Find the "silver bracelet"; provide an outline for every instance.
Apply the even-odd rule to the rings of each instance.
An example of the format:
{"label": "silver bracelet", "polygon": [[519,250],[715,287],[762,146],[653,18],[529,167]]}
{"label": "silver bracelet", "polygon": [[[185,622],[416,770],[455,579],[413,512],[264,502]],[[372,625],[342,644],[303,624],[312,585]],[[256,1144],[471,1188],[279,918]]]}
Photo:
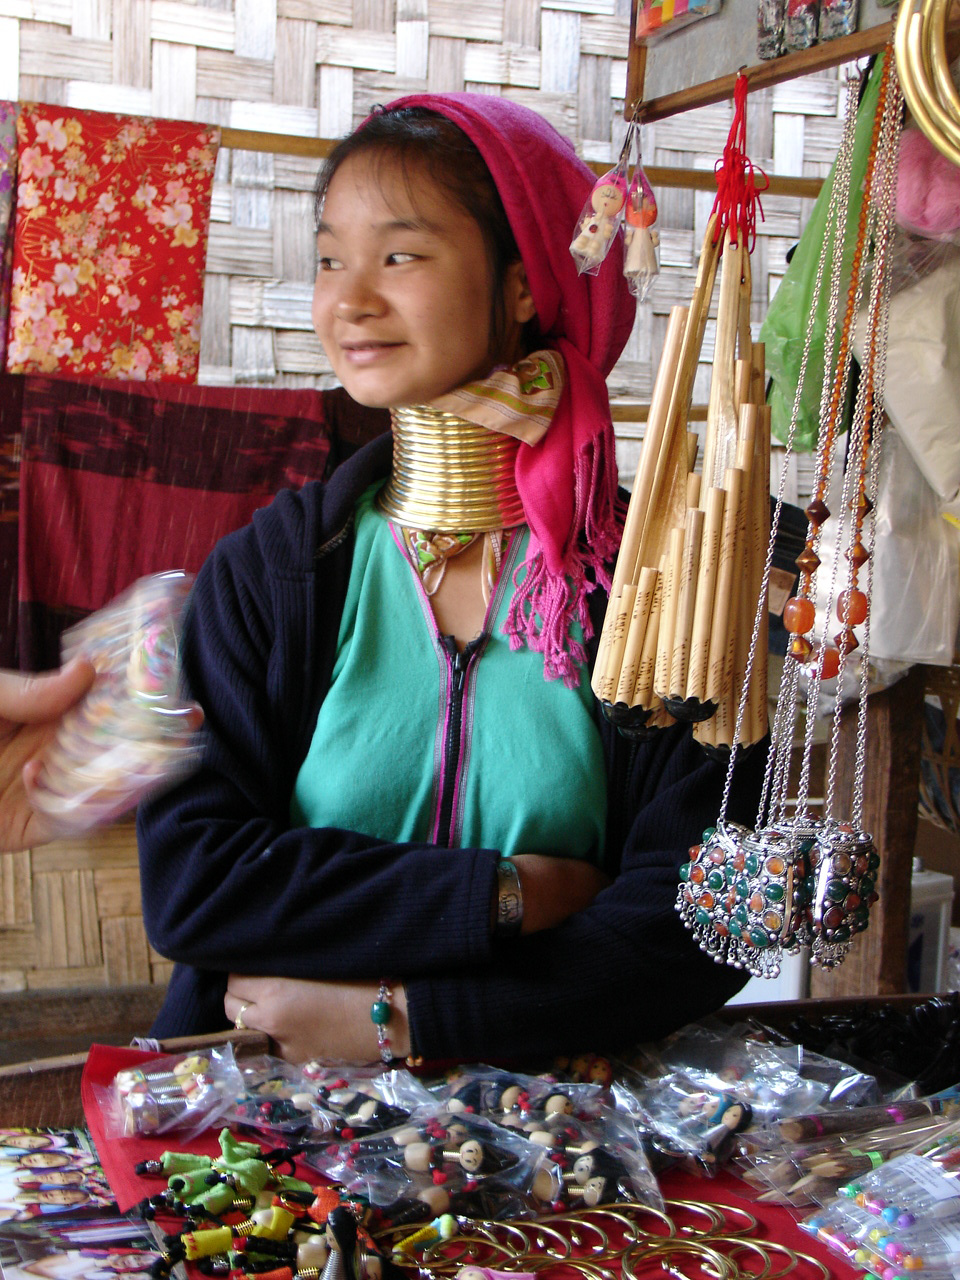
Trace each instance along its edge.
{"label": "silver bracelet", "polygon": [[501,859],[497,865],[497,899],[495,932],[503,937],[520,934],[523,918],[523,903],[521,885],[518,871],[514,863],[508,859]]}

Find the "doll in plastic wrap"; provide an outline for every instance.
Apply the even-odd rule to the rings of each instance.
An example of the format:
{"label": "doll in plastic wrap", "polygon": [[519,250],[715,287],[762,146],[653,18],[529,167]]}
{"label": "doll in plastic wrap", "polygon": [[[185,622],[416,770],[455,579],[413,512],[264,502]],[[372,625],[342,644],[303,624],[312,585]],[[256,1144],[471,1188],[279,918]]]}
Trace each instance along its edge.
{"label": "doll in plastic wrap", "polygon": [[570,245],[570,250],[577,261],[581,271],[591,272],[597,270],[610,249],[611,242],[619,227],[626,196],[624,184],[609,177],[596,184],[592,193],[590,201],[592,208],[581,221],[578,233]]}
{"label": "doll in plastic wrap", "polygon": [[638,190],[639,204],[632,196],[627,200],[625,208],[625,243],[626,247],[624,273],[630,283],[632,292],[641,299],[646,295],[653,280],[659,272],[658,248],[659,244],[659,233],[656,228],[657,207],[653,197]]}

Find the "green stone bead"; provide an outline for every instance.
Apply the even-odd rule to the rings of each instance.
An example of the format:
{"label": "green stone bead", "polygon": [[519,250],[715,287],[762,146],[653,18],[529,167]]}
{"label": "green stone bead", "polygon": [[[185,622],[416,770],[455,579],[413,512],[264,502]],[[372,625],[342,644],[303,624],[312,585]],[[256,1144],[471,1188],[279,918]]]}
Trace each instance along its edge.
{"label": "green stone bead", "polygon": [[801,853],[808,854],[813,847],[815,842],[813,838],[808,838],[801,841],[799,847]]}
{"label": "green stone bead", "polygon": [[746,878],[741,878],[735,882],[735,890],[737,898],[741,900],[745,899],[749,896],[751,891],[749,882]]}
{"label": "green stone bead", "polygon": [[850,888],[844,879],[834,878],[829,880],[826,887],[826,891],[829,898],[835,901],[842,901]]}
{"label": "green stone bead", "polygon": [[844,925],[842,925],[833,930],[831,941],[842,942],[849,940],[851,933],[850,929]]}
{"label": "green stone bead", "polygon": [[865,898],[874,892],[875,886],[875,880],[871,877],[865,876],[861,878],[858,892],[860,897]]}
{"label": "green stone bead", "polygon": [[689,880],[690,872],[690,863],[688,862],[682,864],[679,870],[679,878],[681,882],[686,882]]}
{"label": "green stone bead", "polygon": [[765,890],[765,896],[768,902],[777,903],[783,902],[785,895],[785,889],[783,885],[778,883],[768,884]]}
{"label": "green stone bead", "polygon": [[704,908],[697,908],[695,915],[695,920],[698,925],[709,925],[712,919],[709,911]]}
{"label": "green stone bead", "polygon": [[760,928],[754,928],[749,931],[750,938],[757,947],[762,949],[770,946],[770,939],[764,930]]}
{"label": "green stone bead", "polygon": [[708,874],[706,883],[709,888],[715,891],[722,890],[726,884],[726,877],[722,869],[716,868]]}
{"label": "green stone bead", "polygon": [[756,875],[759,869],[759,857],[755,854],[751,853],[746,855],[744,864],[744,868],[748,875],[752,876]]}
{"label": "green stone bead", "polygon": [[387,1001],[377,1000],[372,1004],[370,1012],[371,1019],[374,1024],[378,1026],[384,1026],[388,1024],[390,1020],[392,1011],[391,1005]]}
{"label": "green stone bead", "polygon": [[728,929],[731,936],[738,939],[742,937],[742,932],[741,925],[732,917],[728,922]]}
{"label": "green stone bead", "polygon": [[702,836],[702,841],[707,842],[716,832],[717,828],[715,826],[711,826],[704,829]]}

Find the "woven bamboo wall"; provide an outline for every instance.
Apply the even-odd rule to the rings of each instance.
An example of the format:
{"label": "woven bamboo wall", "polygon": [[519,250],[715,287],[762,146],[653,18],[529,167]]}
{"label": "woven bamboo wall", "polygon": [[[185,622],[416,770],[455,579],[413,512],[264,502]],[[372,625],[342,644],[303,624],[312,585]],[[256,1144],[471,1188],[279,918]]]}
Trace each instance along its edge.
{"label": "woven bamboo wall", "polygon": [[[624,0],[166,0],[0,0],[0,98],[41,100],[71,107],[176,117],[316,137],[339,137],[377,102],[411,90],[475,90],[506,95],[535,108],[575,140],[586,160],[610,161],[621,144],[630,1]],[[214,193],[201,355],[202,382],[328,386],[331,376],[309,326],[309,299],[314,268],[311,199],[315,161],[243,152],[221,154]],[[0,858],[0,991],[165,981],[170,966],[150,951],[141,924],[133,827],[124,824],[92,836]],[[648,400],[670,306],[689,299],[711,197],[665,188],[660,193],[663,273],[609,384],[615,397]],[[750,154],[770,173],[825,175],[839,139],[835,72],[750,97]],[[644,154],[651,163],[712,169],[727,134],[732,110],[720,105],[648,127]],[[768,198],[754,258],[754,321],[758,324],[807,212],[801,199]],[[622,469],[632,477],[640,428],[620,427]],[[709,328],[694,400],[704,401],[713,336]],[[682,34],[659,46],[656,56],[683,56]]]}

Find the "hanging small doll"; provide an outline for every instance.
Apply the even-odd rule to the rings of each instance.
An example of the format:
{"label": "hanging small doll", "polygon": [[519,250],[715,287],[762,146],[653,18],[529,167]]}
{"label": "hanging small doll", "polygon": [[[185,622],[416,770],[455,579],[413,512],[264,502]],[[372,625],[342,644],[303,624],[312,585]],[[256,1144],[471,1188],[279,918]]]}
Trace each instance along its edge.
{"label": "hanging small doll", "polygon": [[648,294],[654,279],[659,273],[659,233],[656,226],[658,213],[654,193],[639,163],[635,169],[625,207],[625,239],[626,251],[624,265],[624,274],[628,281],[631,292],[642,302]]}
{"label": "hanging small doll", "polygon": [[625,177],[619,166],[600,178],[593,188],[589,202],[582,211],[577,232],[570,246],[570,251],[577,263],[579,273],[597,274],[622,222],[627,193]]}

